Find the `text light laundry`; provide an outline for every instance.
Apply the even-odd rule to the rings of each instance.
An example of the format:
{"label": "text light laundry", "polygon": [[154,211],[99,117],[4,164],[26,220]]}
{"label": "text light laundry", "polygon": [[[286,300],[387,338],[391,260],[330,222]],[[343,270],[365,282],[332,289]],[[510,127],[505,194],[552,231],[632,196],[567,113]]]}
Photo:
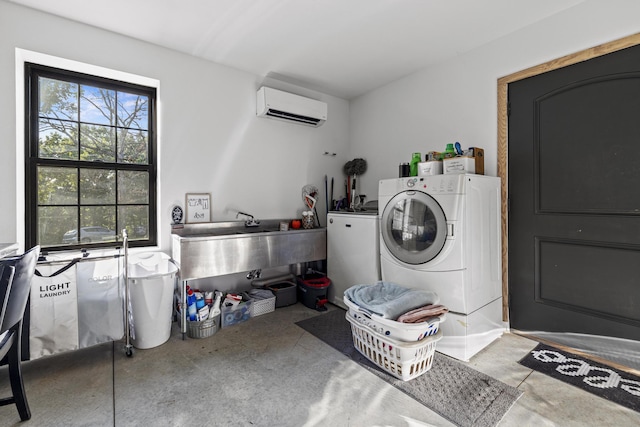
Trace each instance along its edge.
{"label": "text light laundry", "polygon": [[69,294],[71,292],[70,287],[70,282],[64,282],[62,283],[40,286],[40,298],[54,297],[57,296]]}

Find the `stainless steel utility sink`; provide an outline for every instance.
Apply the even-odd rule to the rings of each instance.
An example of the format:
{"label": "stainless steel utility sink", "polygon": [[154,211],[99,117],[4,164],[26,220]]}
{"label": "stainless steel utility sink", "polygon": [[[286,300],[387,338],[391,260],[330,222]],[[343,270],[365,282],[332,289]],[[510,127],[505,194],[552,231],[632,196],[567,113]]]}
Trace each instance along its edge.
{"label": "stainless steel utility sink", "polygon": [[218,222],[172,226],[172,258],[180,267],[180,276],[183,281],[273,267],[326,259],[326,228],[279,231],[280,222],[290,220],[262,220],[258,227],[247,227],[243,221]]}

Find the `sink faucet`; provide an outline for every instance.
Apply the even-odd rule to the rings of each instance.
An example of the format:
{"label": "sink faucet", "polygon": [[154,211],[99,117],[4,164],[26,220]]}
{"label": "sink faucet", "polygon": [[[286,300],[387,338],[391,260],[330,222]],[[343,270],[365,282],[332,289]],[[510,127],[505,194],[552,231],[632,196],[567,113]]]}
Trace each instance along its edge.
{"label": "sink faucet", "polygon": [[246,275],[246,277],[249,281],[250,280],[261,277],[261,269],[256,269],[251,271]]}
{"label": "sink faucet", "polygon": [[260,222],[255,220],[253,215],[252,215],[242,212],[239,211],[236,216],[237,219],[240,215],[242,215],[248,218],[245,222],[245,226],[248,227],[255,227],[259,226]]}

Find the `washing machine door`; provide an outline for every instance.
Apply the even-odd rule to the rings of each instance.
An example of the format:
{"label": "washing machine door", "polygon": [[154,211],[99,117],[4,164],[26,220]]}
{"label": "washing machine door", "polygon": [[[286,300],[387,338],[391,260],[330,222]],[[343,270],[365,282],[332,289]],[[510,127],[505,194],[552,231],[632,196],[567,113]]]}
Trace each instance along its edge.
{"label": "washing machine door", "polygon": [[443,210],[437,201],[429,195],[420,191],[404,191],[394,196],[384,208],[381,218],[380,230],[384,243],[393,256],[402,262],[415,265],[427,263],[438,255],[444,246],[447,235],[447,229],[446,218]]}

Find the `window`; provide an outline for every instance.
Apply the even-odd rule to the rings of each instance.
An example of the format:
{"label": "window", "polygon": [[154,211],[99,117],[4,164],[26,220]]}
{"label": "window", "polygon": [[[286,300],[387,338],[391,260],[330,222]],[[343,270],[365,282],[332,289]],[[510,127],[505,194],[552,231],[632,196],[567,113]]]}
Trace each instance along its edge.
{"label": "window", "polygon": [[115,247],[122,239],[121,230],[126,229],[131,246],[156,245],[156,145],[155,118],[156,92],[154,88],[33,64],[25,63],[26,105],[26,242],[31,246],[39,243],[45,250],[56,250],[92,247]]}

